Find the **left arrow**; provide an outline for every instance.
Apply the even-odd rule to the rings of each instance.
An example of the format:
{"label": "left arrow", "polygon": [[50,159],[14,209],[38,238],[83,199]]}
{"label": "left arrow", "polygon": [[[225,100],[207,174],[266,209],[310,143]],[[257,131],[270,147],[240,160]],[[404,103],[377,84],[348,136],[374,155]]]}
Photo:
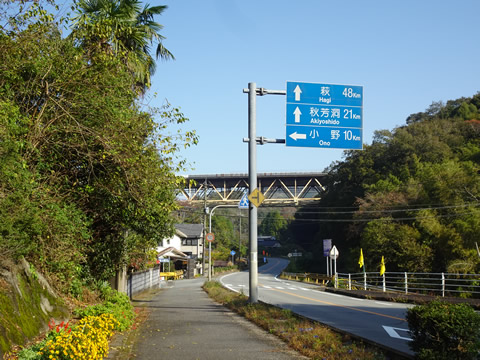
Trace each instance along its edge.
{"label": "left arrow", "polygon": [[296,140],[301,139],[306,139],[306,134],[302,134],[295,132],[289,135],[289,136],[296,141]]}

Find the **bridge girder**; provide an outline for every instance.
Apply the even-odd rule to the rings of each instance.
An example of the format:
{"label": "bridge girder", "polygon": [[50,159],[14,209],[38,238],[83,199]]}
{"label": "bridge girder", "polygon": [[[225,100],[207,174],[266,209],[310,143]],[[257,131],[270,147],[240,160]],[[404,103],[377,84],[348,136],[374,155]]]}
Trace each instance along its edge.
{"label": "bridge girder", "polygon": [[[326,177],[326,173],[257,173],[258,182],[257,187],[265,196],[264,205],[294,205],[307,202],[318,201],[326,188],[322,185]],[[208,202],[206,204],[236,204],[248,191],[249,186],[248,181],[248,174],[217,174],[213,175],[190,175],[186,176],[185,188],[181,190],[182,196],[181,200],[185,201],[192,204]]]}

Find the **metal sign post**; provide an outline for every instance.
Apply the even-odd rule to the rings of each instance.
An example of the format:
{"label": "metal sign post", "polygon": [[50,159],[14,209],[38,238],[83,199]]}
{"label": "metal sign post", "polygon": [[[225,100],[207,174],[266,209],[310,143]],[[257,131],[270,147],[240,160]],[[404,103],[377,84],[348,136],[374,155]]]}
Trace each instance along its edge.
{"label": "metal sign post", "polygon": [[[243,93],[248,93],[248,129],[249,137],[242,140],[248,143],[249,191],[249,241],[250,247],[249,300],[252,304],[258,302],[258,260],[257,223],[257,208],[261,203],[261,189],[257,190],[256,147],[257,143],[262,145],[268,143],[281,143],[287,146],[356,149],[362,149],[363,109],[363,86],[322,84],[294,82],[287,82],[286,90],[271,90],[256,87],[256,83],[248,83],[248,89],[244,89]],[[286,95],[286,139],[271,139],[256,136],[256,95],[264,96],[269,94],[278,95]],[[255,195],[253,191],[260,191],[260,194]]]}
{"label": "metal sign post", "polygon": [[[248,142],[248,157],[249,179],[249,196],[256,190],[257,184],[256,155],[256,148],[257,142],[261,144],[270,143],[285,143],[285,139],[268,139],[263,137],[257,138],[256,133],[256,96],[269,94],[286,95],[286,91],[278,90],[268,90],[263,88],[257,89],[255,83],[248,83],[248,89],[243,89],[244,93],[248,93],[248,130],[249,138],[242,141]],[[258,263],[257,220],[258,216],[257,211],[257,207],[250,200],[249,207],[249,243],[250,247],[249,266],[249,303],[258,303]]]}
{"label": "metal sign post", "polygon": [[[252,194],[257,184],[256,155],[256,83],[249,83],[248,104],[248,119],[249,143],[248,147],[249,187],[249,194]],[[257,254],[258,250],[257,233],[257,207],[250,202],[249,207],[249,227],[250,263],[249,274],[249,299],[250,303],[258,303],[258,271]]]}

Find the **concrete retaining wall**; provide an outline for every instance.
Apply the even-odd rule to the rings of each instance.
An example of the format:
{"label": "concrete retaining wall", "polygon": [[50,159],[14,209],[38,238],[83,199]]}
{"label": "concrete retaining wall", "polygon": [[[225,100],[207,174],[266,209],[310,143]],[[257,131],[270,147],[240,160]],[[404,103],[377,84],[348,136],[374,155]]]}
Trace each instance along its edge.
{"label": "concrete retaining wall", "polygon": [[156,266],[153,268],[145,271],[132,273],[128,275],[127,288],[127,294],[131,297],[136,294],[149,289],[153,287],[159,287],[160,285],[159,266]]}

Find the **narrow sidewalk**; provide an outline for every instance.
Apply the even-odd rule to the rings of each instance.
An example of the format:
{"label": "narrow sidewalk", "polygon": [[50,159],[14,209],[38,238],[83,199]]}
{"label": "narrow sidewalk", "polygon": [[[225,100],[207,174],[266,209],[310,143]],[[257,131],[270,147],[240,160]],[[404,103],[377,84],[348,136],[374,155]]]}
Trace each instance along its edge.
{"label": "narrow sidewalk", "polygon": [[[119,338],[115,339],[109,359],[119,360],[128,359],[140,359],[144,360],[159,359],[179,360],[200,359],[204,360],[229,359],[253,359],[258,360],[307,359],[287,347],[285,343],[246,320],[211,300],[205,292],[201,289],[204,279],[174,281],[172,288],[159,289],[134,299],[134,306],[148,310],[148,319],[136,330]],[[118,343],[123,342],[123,349]]]}

